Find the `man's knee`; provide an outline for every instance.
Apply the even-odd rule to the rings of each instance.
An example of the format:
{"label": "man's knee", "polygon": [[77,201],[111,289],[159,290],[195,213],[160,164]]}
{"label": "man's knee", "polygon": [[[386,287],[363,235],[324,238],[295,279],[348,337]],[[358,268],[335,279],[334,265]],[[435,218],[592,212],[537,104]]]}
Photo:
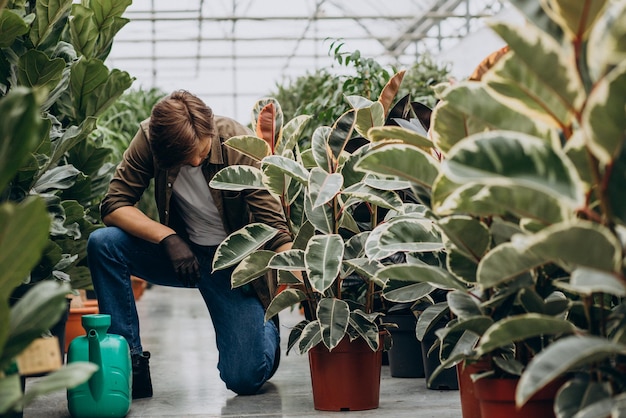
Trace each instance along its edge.
{"label": "man's knee", "polygon": [[240,395],[253,395],[257,393],[265,382],[265,373],[261,370],[256,371],[258,372],[246,374],[242,373],[224,372],[221,373],[221,378],[225,383],[227,388]]}
{"label": "man's knee", "polygon": [[94,253],[105,250],[108,246],[117,242],[120,242],[123,231],[118,228],[114,227],[105,227],[97,229],[91,233],[88,239],[87,248],[87,253]]}

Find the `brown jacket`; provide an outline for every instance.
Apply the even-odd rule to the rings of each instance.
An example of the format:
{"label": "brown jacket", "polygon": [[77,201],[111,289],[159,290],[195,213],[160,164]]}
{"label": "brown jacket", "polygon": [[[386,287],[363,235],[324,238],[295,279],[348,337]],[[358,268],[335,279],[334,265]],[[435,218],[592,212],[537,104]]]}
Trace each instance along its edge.
{"label": "brown jacket", "polygon": [[[175,212],[175,205],[171,205],[172,189],[179,169],[163,170],[158,168],[151,149],[148,130],[149,120],[145,120],[140,124],[140,128],[123,155],[123,160],[118,166],[100,208],[102,218],[119,207],[135,205],[153,177],[155,182],[155,196],[160,222],[171,227],[183,236],[187,236],[181,219]],[[213,199],[222,218],[227,233],[230,233],[251,222],[261,222],[280,230],[279,234],[267,244],[266,248],[273,250],[286,243],[291,242],[291,238],[283,211],[279,202],[265,190],[245,190],[241,192],[220,191],[210,188]],[[247,128],[230,118],[215,116],[215,125],[219,140],[212,143],[208,160],[203,164],[203,170],[207,183],[221,169],[230,165],[249,165],[258,167],[260,163],[247,156],[221,144],[231,136],[252,134]],[[255,280],[253,285],[262,303],[266,308],[274,291],[274,285],[267,280]]]}

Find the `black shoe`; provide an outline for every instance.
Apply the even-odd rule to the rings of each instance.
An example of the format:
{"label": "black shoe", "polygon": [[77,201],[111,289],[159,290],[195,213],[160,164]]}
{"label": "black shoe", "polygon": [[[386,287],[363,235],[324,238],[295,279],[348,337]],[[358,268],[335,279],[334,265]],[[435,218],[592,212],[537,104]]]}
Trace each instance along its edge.
{"label": "black shoe", "polygon": [[[280,364],[281,352],[280,344],[278,344],[278,345],[275,352],[275,356],[274,363],[272,369],[268,378],[268,380],[272,378],[276,372]],[[276,315],[270,319],[274,322],[277,328],[279,335],[280,333],[280,328],[279,319],[278,315]]]}
{"label": "black shoe", "polygon": [[144,352],[141,354],[131,355],[132,363],[133,378],[132,385],[132,399],[148,398],[153,396],[153,390],[152,386],[149,366],[150,352]]}

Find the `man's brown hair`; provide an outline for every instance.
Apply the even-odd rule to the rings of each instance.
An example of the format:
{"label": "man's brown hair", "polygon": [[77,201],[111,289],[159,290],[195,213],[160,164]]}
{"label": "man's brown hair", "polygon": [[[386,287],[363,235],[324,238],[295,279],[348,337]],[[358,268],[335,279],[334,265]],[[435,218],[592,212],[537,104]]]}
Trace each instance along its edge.
{"label": "man's brown hair", "polygon": [[213,140],[215,136],[214,118],[212,110],[198,97],[185,90],[180,90],[174,92],[157,103],[152,109],[149,127],[150,140],[157,163],[162,169],[169,169],[185,163],[197,153],[197,148],[200,141],[209,137]]}

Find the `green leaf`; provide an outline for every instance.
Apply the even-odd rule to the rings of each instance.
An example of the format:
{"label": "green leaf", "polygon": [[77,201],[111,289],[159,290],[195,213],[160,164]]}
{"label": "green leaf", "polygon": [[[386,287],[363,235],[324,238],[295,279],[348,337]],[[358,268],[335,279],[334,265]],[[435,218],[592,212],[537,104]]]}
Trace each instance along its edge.
{"label": "green leaf", "polygon": [[381,190],[362,184],[356,184],[343,190],[342,194],[348,195],[351,199],[345,203],[344,207],[348,206],[353,202],[358,203],[367,202],[382,208],[385,208],[391,210],[395,210],[402,207],[403,202],[397,194],[393,192],[385,190]]}
{"label": "green leaf", "polygon": [[593,26],[588,40],[587,57],[587,63],[592,79],[597,82],[613,68],[626,59],[626,50],[623,44],[623,40],[626,35],[626,5],[622,2],[614,2],[613,4],[609,4]]}
{"label": "green leaf", "polygon": [[209,184],[211,188],[222,190],[239,191],[251,189],[266,189],[262,179],[263,175],[260,169],[252,166],[242,165],[236,165],[221,169],[211,180]]}
{"label": "green leaf", "polygon": [[528,250],[523,250],[511,243],[505,243],[496,247],[486,254],[480,262],[477,271],[477,281],[483,289],[495,287],[505,282],[513,279],[522,273],[527,272],[541,265],[545,264],[548,260],[543,254]]}
{"label": "green leaf", "polygon": [[234,270],[231,276],[231,284],[232,288],[240,287],[251,282],[265,274],[269,269],[268,265],[270,260],[275,254],[273,251],[259,250],[250,254],[241,260],[241,261]]}
{"label": "green leaf", "polygon": [[380,225],[373,230],[367,239],[365,246],[365,252],[369,258],[379,260],[398,252],[428,252],[439,251],[444,248],[440,233],[433,221],[414,218],[400,218]]}
{"label": "green leaf", "polygon": [[83,361],[70,363],[55,371],[41,378],[37,382],[30,386],[24,397],[23,404],[24,407],[31,403],[35,398],[46,394],[65,389],[71,389],[85,382],[98,370],[99,366],[94,363]]}
{"label": "green leaf", "polygon": [[241,135],[239,136],[235,136],[228,139],[223,144],[257,161],[260,161],[264,158],[271,155],[271,150],[269,144],[261,138],[249,135]]}
{"label": "green leaf", "polygon": [[372,351],[377,351],[379,347],[379,332],[377,324],[371,320],[372,318],[360,310],[356,310],[350,313],[349,319],[349,323],[366,342]]}
{"label": "green leaf", "polygon": [[606,165],[610,165],[619,155],[623,150],[626,141],[625,137],[626,127],[626,111],[623,105],[623,98],[626,93],[626,61],[622,63],[596,84],[587,101],[583,114],[583,122],[582,126],[589,139],[587,145],[599,160]]}
{"label": "green leaf", "polygon": [[[555,412],[560,416],[577,416],[579,412],[582,413],[581,418],[585,417],[584,413],[591,413],[591,416],[610,416],[613,403],[611,396],[604,384],[598,382],[588,381],[581,379],[574,379],[567,382],[559,391],[555,400]],[[608,407],[601,411],[597,411],[598,403],[602,403],[606,404],[608,402]],[[593,412],[588,410],[589,405],[597,410]]]}
{"label": "green leaf", "polygon": [[522,26],[504,23],[492,24],[492,29],[502,37],[515,54],[508,54],[499,61],[493,70],[484,75],[483,81],[498,94],[498,100],[529,116],[543,121],[559,129],[570,125],[582,107],[585,97],[584,89],[576,67],[559,42],[532,25]]}
{"label": "green leaf", "polygon": [[17,410],[19,410],[19,404],[22,398],[22,389],[21,376],[17,373],[4,376],[0,379],[0,414],[10,416],[10,412]]}
{"label": "green leaf", "polygon": [[34,191],[40,194],[48,193],[57,191],[67,189],[74,185],[77,175],[83,174],[72,165],[61,165],[63,166],[58,166],[44,172],[33,186]]}
{"label": "green leaf", "polygon": [[317,317],[320,324],[322,335],[322,340],[326,346],[330,351],[338,345],[346,333],[350,316],[350,310],[347,302],[334,298],[322,298],[319,302],[317,310]]}
{"label": "green leaf", "polygon": [[0,205],[0,258],[0,287],[3,291],[1,303],[6,303],[12,290],[22,282],[39,260],[47,241],[50,222],[43,199],[36,197],[30,197],[18,204],[6,202]]}
{"label": "green leaf", "polygon": [[309,182],[309,188],[314,210],[331,201],[340,191],[343,184],[343,175],[336,173],[330,174],[319,168],[313,168],[310,173]]}
{"label": "green leaf", "polygon": [[42,121],[39,115],[39,107],[35,96],[31,90],[21,87],[15,87],[6,96],[0,99],[0,115],[2,115],[2,123],[0,123],[0,191],[3,190],[16,173],[26,159],[30,152],[34,151],[39,143],[39,134]]}
{"label": "green leaf", "polygon": [[339,274],[344,252],[344,244],[340,235],[336,234],[328,235],[316,235],[310,239],[305,250],[304,258],[307,275],[314,289],[323,294],[335,281]]}
{"label": "green leaf", "polygon": [[306,219],[319,231],[326,234],[330,234],[334,232],[335,228],[335,219],[333,213],[333,209],[328,205],[323,205],[316,208],[313,208],[311,197],[307,195],[304,200]]}
{"label": "green leaf", "polygon": [[355,125],[355,111],[351,109],[339,117],[332,127],[327,138],[327,144],[330,152],[329,156],[332,158],[333,164],[332,168],[337,166],[336,162],[337,162],[347,143],[351,139]]}
{"label": "green leaf", "polygon": [[447,302],[442,302],[429,306],[421,313],[419,315],[417,319],[416,330],[416,336],[419,341],[422,341],[425,335],[437,324],[449,314],[449,308]]}
{"label": "green leaf", "polygon": [[326,126],[321,126],[314,130],[311,140],[311,148],[312,156],[317,166],[327,172],[333,172],[333,168],[331,160],[331,151],[327,146],[327,139],[331,132],[331,128]]}
{"label": "green leaf", "polygon": [[[406,280],[386,279],[384,282],[383,293],[383,297],[390,302],[399,303],[403,303],[414,302],[428,296],[436,288],[428,282],[407,282]],[[380,273],[373,277],[380,278]]]}
{"label": "green leaf", "polygon": [[265,316],[266,321],[270,319],[281,311],[285,309],[290,308],[296,304],[302,301],[306,300],[306,294],[300,290],[294,289],[286,289],[276,295],[272,300],[266,311]]}
{"label": "green leaf", "polygon": [[378,280],[388,281],[386,286],[391,286],[390,281],[392,280],[406,283],[408,285],[418,283],[428,283],[437,288],[455,290],[465,290],[466,286],[460,282],[444,269],[437,267],[424,264],[398,264],[388,266],[378,271],[376,276]]}
{"label": "green leaf", "polygon": [[477,354],[481,356],[485,355],[498,348],[533,337],[549,335],[572,334],[576,332],[576,327],[570,322],[564,319],[556,318],[546,315],[531,313],[509,317],[498,321],[486,330],[481,339],[477,348]]}
{"label": "green leaf", "polygon": [[317,321],[312,321],[304,328],[301,334],[298,347],[301,354],[308,352],[312,348],[323,342],[322,341],[322,335],[320,323]]}
{"label": "green leaf", "polygon": [[304,271],[305,267],[304,256],[304,251],[297,249],[293,249],[281,252],[274,255],[268,264],[270,268],[278,270],[299,271]]}
{"label": "green leaf", "polygon": [[66,297],[71,291],[69,285],[50,280],[44,280],[35,285],[12,307],[8,326],[9,330],[5,344],[0,357],[0,368],[5,369],[7,365],[33,341],[51,328],[59,319],[67,307]]}
{"label": "green leaf", "polygon": [[453,249],[468,259],[476,263],[480,260],[487,251],[489,247],[491,239],[489,229],[486,224],[477,219],[467,216],[451,216],[437,220],[437,225],[444,233],[444,239],[446,247],[449,251]]}
{"label": "green leaf", "polygon": [[465,346],[457,347],[458,344],[466,344],[469,342],[474,343],[476,339],[473,334],[480,336],[494,323],[492,318],[483,315],[483,316],[472,317],[455,323],[444,328],[437,330],[437,334],[441,341],[441,346],[440,357],[442,362],[451,357],[454,353],[461,352],[469,352],[472,347]]}
{"label": "green leaf", "polygon": [[247,225],[239,230],[232,233],[218,246],[212,265],[213,270],[221,270],[232,266],[240,262],[244,257],[260,248],[277,234],[279,230],[262,223],[253,223]]}
{"label": "green leaf", "polygon": [[304,185],[308,184],[309,172],[299,163],[291,159],[284,157],[275,155],[273,156],[269,156],[263,159],[262,164],[262,168],[265,172],[267,166],[275,167],[282,173],[288,175]]}
{"label": "green leaf", "polygon": [[592,336],[568,336],[553,343],[537,354],[531,361],[522,375],[516,390],[516,405],[522,405],[538,391],[552,381],[566,372],[590,364],[614,357],[616,355],[626,355],[626,346],[612,342],[604,338]]}
{"label": "green leaf", "polygon": [[620,297],[626,297],[626,288],[620,276],[616,273],[609,273],[588,268],[582,267],[574,270],[571,275],[570,281],[567,286],[567,289],[578,294],[591,295],[595,293],[603,293]]}
{"label": "green leaf", "polygon": [[45,43],[47,37],[52,34],[57,24],[63,19],[67,17],[69,13],[72,4],[72,0],[44,0],[36,2],[36,17],[30,32],[30,38],[35,47]]}
{"label": "green leaf", "polygon": [[449,308],[460,321],[464,320],[470,317],[485,315],[480,306],[479,299],[467,291],[462,291],[457,290],[448,292],[446,296]]}
{"label": "green leaf", "polygon": [[79,126],[72,125],[60,134],[60,138],[57,138],[53,141],[51,155],[45,166],[45,170],[56,165],[66,153],[72,149],[81,142],[87,139],[88,135],[95,129],[97,119],[93,117],[89,117],[81,122]]}
{"label": "green leaf", "polygon": [[448,100],[441,100],[434,109],[431,118],[431,129],[430,133],[432,141],[437,149],[441,150],[445,155],[457,142],[474,133],[480,132],[486,129],[486,125],[475,126],[474,121],[468,119],[467,115],[463,113],[456,108]]}
{"label": "green leaf", "polygon": [[284,156],[296,146],[300,137],[303,133],[308,123],[313,118],[308,115],[299,115],[287,122],[283,128],[281,137],[275,145],[275,150],[274,154]]}
{"label": "green leaf", "polygon": [[369,138],[368,132],[371,128],[384,125],[385,121],[384,109],[383,104],[377,101],[372,103],[366,107],[361,107],[356,110],[356,121],[355,128],[358,133],[365,138]]}
{"label": "green leaf", "polygon": [[397,178],[404,179],[427,188],[431,188],[439,171],[439,164],[427,153],[415,147],[408,145],[388,145],[367,153],[363,157],[356,165],[356,169],[385,176],[392,176]]}
{"label": "green leaf", "polygon": [[417,147],[427,152],[434,147],[433,141],[415,132],[405,128],[397,126],[381,126],[373,128],[368,131],[368,136],[372,142],[377,142],[387,140],[400,140],[405,144]]}
{"label": "green leaf", "polygon": [[94,57],[94,53],[99,34],[98,28],[94,19],[94,11],[80,4],[73,4],[72,6],[71,13],[72,17],[69,23],[70,33],[72,44],[78,54],[90,58]]}
{"label": "green leaf", "polygon": [[0,48],[6,48],[11,46],[17,37],[23,35],[28,32],[29,28],[28,24],[24,20],[23,18],[14,11],[9,9],[0,10]]}
{"label": "green leaf", "polygon": [[586,0],[582,1],[566,0],[551,0],[546,9],[547,14],[553,18],[561,27],[568,36],[571,41],[578,40],[584,40],[592,27],[596,19],[601,12],[608,0]]}

